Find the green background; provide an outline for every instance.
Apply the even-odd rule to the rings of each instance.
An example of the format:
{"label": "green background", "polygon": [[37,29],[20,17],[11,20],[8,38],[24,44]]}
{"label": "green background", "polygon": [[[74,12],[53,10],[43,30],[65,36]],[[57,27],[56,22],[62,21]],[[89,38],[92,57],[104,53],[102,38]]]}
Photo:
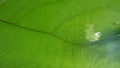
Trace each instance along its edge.
{"label": "green background", "polygon": [[[120,20],[120,0],[0,0],[0,68],[120,68],[120,44],[119,36],[120,30],[119,32]],[[100,38],[100,41],[93,42],[89,42],[89,41],[85,39],[86,33],[85,35],[86,25],[94,23],[94,27],[95,31],[99,31],[102,34]]]}

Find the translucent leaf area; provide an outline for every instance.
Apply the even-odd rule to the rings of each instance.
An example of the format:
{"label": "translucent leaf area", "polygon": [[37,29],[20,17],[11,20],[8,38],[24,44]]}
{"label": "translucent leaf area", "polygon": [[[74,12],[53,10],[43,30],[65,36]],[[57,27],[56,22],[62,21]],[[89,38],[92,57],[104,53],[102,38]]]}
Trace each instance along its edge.
{"label": "translucent leaf area", "polygon": [[120,0],[0,0],[0,68],[120,68]]}

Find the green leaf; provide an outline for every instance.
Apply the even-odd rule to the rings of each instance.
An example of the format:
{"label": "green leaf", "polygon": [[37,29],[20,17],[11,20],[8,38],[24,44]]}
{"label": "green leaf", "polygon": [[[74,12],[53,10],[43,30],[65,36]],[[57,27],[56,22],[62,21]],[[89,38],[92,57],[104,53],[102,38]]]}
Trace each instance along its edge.
{"label": "green leaf", "polygon": [[120,24],[120,12],[119,14],[120,9],[119,0],[42,0],[0,0],[0,68],[120,68],[120,54],[119,56],[120,48],[120,30],[119,32]]}

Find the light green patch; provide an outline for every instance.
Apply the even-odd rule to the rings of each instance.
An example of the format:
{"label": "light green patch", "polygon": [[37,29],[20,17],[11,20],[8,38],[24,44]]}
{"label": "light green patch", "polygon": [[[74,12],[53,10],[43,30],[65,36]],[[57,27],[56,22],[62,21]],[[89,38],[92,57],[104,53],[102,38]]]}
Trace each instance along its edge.
{"label": "light green patch", "polygon": [[7,1],[8,0],[0,0],[0,5],[1,5]]}
{"label": "light green patch", "polygon": [[101,36],[101,32],[95,32],[94,28],[94,24],[89,24],[88,26],[87,24],[87,29],[85,30],[86,34],[86,35],[85,39],[89,40],[91,42],[98,41]]}

